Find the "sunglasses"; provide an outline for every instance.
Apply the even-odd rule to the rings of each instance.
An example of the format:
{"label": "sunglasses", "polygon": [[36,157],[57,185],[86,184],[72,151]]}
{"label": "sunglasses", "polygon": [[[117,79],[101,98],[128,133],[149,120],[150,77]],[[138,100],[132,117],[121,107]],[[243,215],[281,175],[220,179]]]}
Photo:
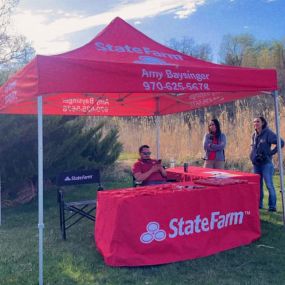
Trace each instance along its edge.
{"label": "sunglasses", "polygon": [[150,155],[152,153],[150,152],[142,152],[142,154],[146,155]]}

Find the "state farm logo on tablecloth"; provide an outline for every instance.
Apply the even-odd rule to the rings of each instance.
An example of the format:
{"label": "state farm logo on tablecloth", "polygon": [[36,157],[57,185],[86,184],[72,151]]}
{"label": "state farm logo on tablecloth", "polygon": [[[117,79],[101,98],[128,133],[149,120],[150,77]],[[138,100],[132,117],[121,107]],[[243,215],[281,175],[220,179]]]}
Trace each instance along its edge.
{"label": "state farm logo on tablecloth", "polygon": [[187,236],[215,230],[220,230],[229,227],[238,226],[243,224],[246,216],[250,216],[250,211],[239,211],[222,214],[219,211],[211,212],[210,217],[201,217],[201,215],[198,215],[192,219],[184,219],[183,217],[177,218],[172,218],[169,222],[169,228],[167,232],[164,230],[160,229],[160,225],[158,222],[152,221],[147,224],[146,229],[147,231],[141,234],[140,241],[145,244],[148,244],[154,241],[164,241],[167,237],[171,239],[181,236]]}
{"label": "state farm logo on tablecloth", "polygon": [[155,222],[150,222],[146,227],[146,229],[147,231],[143,233],[140,237],[140,241],[143,243],[150,243],[155,240],[158,241],[163,241],[166,237],[166,233],[165,231],[160,229],[160,227],[159,223]]}

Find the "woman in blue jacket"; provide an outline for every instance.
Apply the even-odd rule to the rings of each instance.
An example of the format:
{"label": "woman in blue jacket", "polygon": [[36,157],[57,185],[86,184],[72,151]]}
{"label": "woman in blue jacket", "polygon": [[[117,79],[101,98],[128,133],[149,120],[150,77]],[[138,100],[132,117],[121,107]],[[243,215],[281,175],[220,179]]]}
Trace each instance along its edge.
{"label": "woman in blue jacket", "polygon": [[224,150],[226,146],[226,137],[221,131],[220,124],[218,120],[216,119],[212,119],[208,127],[208,132],[204,137],[203,144],[205,152],[205,156],[204,157],[205,161],[204,166],[205,168],[209,168],[224,169],[225,165],[225,152]]}
{"label": "woman in blue jacket", "polygon": [[[252,140],[250,158],[253,165],[253,172],[260,175],[260,201],[259,208],[263,208],[263,199],[264,195],[263,188],[263,179],[269,192],[268,206],[268,210],[275,212],[276,210],[276,194],[273,182],[274,167],[272,161],[272,156],[277,153],[277,136],[272,130],[268,128],[267,123],[264,117],[256,117],[253,121],[255,131],[252,136]],[[281,138],[281,147],[284,147],[284,142]],[[272,150],[271,148],[272,144],[276,146]]]}

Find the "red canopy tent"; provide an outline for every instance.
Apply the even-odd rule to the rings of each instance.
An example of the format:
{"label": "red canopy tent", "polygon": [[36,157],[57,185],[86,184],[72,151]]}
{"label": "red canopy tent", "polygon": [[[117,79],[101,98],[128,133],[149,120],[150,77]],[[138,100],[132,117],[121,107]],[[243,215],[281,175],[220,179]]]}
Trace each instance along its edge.
{"label": "red canopy tent", "polygon": [[43,113],[53,115],[138,116],[161,115],[181,112],[226,102],[255,95],[262,91],[270,91],[277,90],[277,80],[276,71],[267,69],[243,68],[220,65],[196,59],[173,50],[155,42],[119,18],[116,18],[98,35],[91,42],[80,48],[63,54],[52,56],[36,56],[34,60],[9,80],[0,90],[0,113],[36,114],[36,97],[43,95]]}
{"label": "red canopy tent", "polygon": [[[152,40],[119,18],[115,18],[109,25],[90,42],[84,46],[72,51],[58,55],[50,56],[38,56],[20,71],[9,79],[0,89],[0,113],[7,114],[38,114],[39,162],[39,281],[42,285],[42,255],[43,223],[43,208],[42,123],[42,115],[77,115],[100,116],[141,116],[162,115],[186,111],[202,107],[219,104],[259,94],[263,92],[274,92],[277,134],[280,138],[278,110],[277,75],[275,70],[270,69],[242,68],[216,64],[196,59],[168,48]],[[279,161],[282,161],[281,150],[279,138],[278,145]],[[280,170],[281,184],[283,194],[283,170],[281,166]]]}

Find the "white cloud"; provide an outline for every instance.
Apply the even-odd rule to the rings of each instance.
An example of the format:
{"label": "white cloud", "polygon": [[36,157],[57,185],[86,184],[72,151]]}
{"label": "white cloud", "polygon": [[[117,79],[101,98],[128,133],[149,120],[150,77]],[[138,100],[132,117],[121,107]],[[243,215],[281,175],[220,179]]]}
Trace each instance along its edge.
{"label": "white cloud", "polygon": [[45,54],[54,54],[67,51],[71,48],[71,44],[65,38],[66,35],[88,29],[94,27],[108,24],[114,18],[118,16],[126,20],[134,20],[138,23],[143,19],[149,17],[154,17],[163,14],[173,14],[174,18],[182,19],[188,17],[195,12],[198,6],[204,4],[207,0],[143,0],[136,3],[128,3],[128,1],[124,1],[112,8],[114,9],[92,16],[85,16],[81,14],[70,13],[62,10],[39,10],[35,11],[31,10],[20,10],[15,14],[14,21],[18,31],[30,40],[38,53]]}

